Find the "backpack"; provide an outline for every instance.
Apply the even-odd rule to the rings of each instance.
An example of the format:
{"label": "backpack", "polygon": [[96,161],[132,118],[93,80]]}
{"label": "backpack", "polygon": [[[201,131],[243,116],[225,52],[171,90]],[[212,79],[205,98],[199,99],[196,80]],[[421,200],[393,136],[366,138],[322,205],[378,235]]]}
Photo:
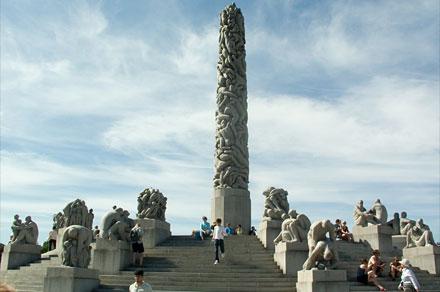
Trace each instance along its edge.
{"label": "backpack", "polygon": [[131,230],[130,233],[130,238],[132,242],[137,242],[141,239],[140,238],[139,234],[137,230]]}

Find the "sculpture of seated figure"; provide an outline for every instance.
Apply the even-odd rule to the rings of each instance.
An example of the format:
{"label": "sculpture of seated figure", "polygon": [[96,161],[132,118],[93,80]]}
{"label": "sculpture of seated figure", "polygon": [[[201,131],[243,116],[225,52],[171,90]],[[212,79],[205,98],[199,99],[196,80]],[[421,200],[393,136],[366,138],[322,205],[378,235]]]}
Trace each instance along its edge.
{"label": "sculpture of seated figure", "polygon": [[[314,222],[311,226],[307,236],[308,242],[309,251],[309,255],[303,266],[303,270],[309,270],[313,268],[326,269],[330,268],[334,268],[339,260],[338,252],[335,245],[336,235],[335,228],[333,224],[328,220],[322,220],[320,221]],[[329,237],[325,237],[328,232]]]}
{"label": "sculpture of seated figure", "polygon": [[307,234],[309,230],[311,225],[310,221],[306,215],[302,214],[297,214],[296,210],[292,209],[288,212],[289,218],[284,220],[281,226],[281,232],[274,240],[275,245],[279,242],[307,242]]}
{"label": "sculpture of seated figure", "polygon": [[393,235],[399,235],[400,233],[400,220],[399,213],[395,212],[393,216],[393,219],[387,222],[386,225],[392,228],[393,230]]}
{"label": "sculpture of seated figure", "polygon": [[14,218],[15,219],[11,228],[13,231],[13,239],[10,243],[14,245],[17,244],[32,244],[36,245],[38,237],[38,227],[36,223],[32,220],[30,216],[27,216],[24,223],[22,223],[18,215],[15,215]]}
{"label": "sculpture of seated figure", "polygon": [[134,221],[127,217],[130,215],[128,211],[124,210],[121,218],[117,222],[112,225],[111,226],[109,230],[109,239],[114,240],[120,240],[129,242],[130,240],[130,232],[134,225]]}
{"label": "sculpture of seated figure", "polygon": [[92,241],[92,231],[84,226],[78,225],[71,225],[65,229],[62,240],[63,244],[63,249],[61,255],[62,264],[66,266],[82,268],[87,268],[91,260],[90,245]]}
{"label": "sculpture of seated figure", "polygon": [[429,226],[423,223],[423,219],[418,219],[416,222],[415,226],[414,226],[408,231],[407,236],[407,243],[406,248],[425,246],[436,245],[434,240],[433,237],[432,231],[430,231]]}
{"label": "sculpture of seated figure", "polygon": [[415,226],[416,222],[413,220],[407,218],[407,214],[404,210],[402,213],[401,211],[400,222],[400,234],[403,235],[407,235],[410,230]]}
{"label": "sculpture of seated figure", "polygon": [[361,199],[357,204],[354,211],[353,215],[353,219],[354,219],[356,225],[360,226],[365,227],[369,224],[367,223],[373,224],[375,225],[381,223],[371,211],[367,212],[363,205],[363,201]]}
{"label": "sculpture of seated figure", "polygon": [[278,189],[271,187],[262,193],[265,197],[265,209],[263,215],[263,219],[266,218],[266,220],[280,220],[288,218],[289,206],[287,199],[288,192],[282,189]]}
{"label": "sculpture of seated figure", "polygon": [[372,213],[379,223],[380,224],[385,224],[387,223],[388,215],[386,207],[381,203],[380,199],[377,199],[374,203],[369,213]]}

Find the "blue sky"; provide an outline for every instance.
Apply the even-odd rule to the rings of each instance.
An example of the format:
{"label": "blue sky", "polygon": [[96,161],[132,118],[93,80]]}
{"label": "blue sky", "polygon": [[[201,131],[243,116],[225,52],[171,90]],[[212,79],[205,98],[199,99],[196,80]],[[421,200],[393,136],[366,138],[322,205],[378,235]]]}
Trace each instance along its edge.
{"label": "blue sky", "polygon": [[[31,215],[40,227],[40,242],[46,238],[53,215],[78,196],[96,211],[95,224],[99,223],[102,215],[116,204],[135,214],[137,195],[146,187],[159,188],[168,198],[167,218],[174,234],[188,234],[197,227],[201,216],[210,214],[212,186],[215,125],[214,121],[218,30],[218,13],[230,2],[222,1],[10,1],[1,1],[1,242],[7,241],[13,214]],[[257,226],[263,211],[263,190],[270,185],[288,190],[290,206],[314,220],[343,218],[351,224],[354,204],[362,198],[368,208],[378,196],[387,207],[389,214],[406,210],[410,219],[424,218],[434,232],[435,239],[440,242],[439,149],[439,1],[236,1],[245,16],[249,114],[250,187],[252,205],[252,223]]]}

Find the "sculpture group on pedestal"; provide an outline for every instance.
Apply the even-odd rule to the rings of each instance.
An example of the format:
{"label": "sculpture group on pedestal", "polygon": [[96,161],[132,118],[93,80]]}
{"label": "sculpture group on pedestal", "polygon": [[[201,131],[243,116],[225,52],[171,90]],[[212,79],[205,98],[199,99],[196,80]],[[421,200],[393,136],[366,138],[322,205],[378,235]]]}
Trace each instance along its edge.
{"label": "sculpture group on pedestal", "polygon": [[83,226],[77,225],[71,225],[65,229],[62,239],[63,244],[61,256],[62,264],[66,266],[81,268],[87,268],[90,262],[91,258],[91,249],[90,244],[92,241],[92,231],[88,228]]}
{"label": "sculpture group on pedestal", "polygon": [[384,205],[383,205],[378,198],[369,211],[366,210],[363,204],[363,200],[360,200],[357,204],[354,211],[353,216],[356,225],[364,227],[370,224],[383,224],[387,222],[387,211]]}
{"label": "sculpture group on pedestal", "polygon": [[11,245],[20,244],[31,244],[36,245],[37,243],[39,233],[37,224],[33,220],[32,222],[31,216],[26,216],[24,224],[19,217],[19,215],[15,215],[13,222],[11,227],[12,231]]}
{"label": "sculpture group on pedestal", "polygon": [[309,219],[306,215],[302,214],[297,214],[296,210],[291,209],[288,213],[288,217],[282,222],[280,234],[273,240],[276,245],[279,242],[307,242],[307,235],[311,225],[311,223]]}
{"label": "sculpture group on pedestal", "polygon": [[139,194],[137,201],[138,201],[138,205],[137,210],[138,210],[137,217],[142,219],[145,218],[152,219],[156,219],[161,221],[165,221],[165,213],[166,209],[167,199],[158,189],[152,189],[148,188]]}
{"label": "sculpture group on pedestal", "polygon": [[67,204],[63,210],[63,213],[59,212],[53,216],[54,226],[56,229],[66,227],[73,225],[77,225],[84,226],[91,229],[93,225],[94,214],[93,213],[93,209],[88,209],[84,200],[77,199]]}
{"label": "sculpture group on pedestal", "polygon": [[263,220],[283,220],[289,218],[289,204],[287,198],[288,192],[283,189],[271,187],[266,190],[262,193],[265,197],[264,206]]}
{"label": "sculpture group on pedestal", "polygon": [[126,210],[114,206],[113,209],[103,216],[101,227],[101,238],[113,240],[120,240],[130,242],[130,231],[134,225],[134,221],[129,218],[130,213]]}
{"label": "sculpture group on pedestal", "polygon": [[422,246],[436,245],[436,244],[434,240],[432,232],[429,227],[428,225],[424,224],[423,219],[418,219],[413,227],[407,231],[407,243],[406,247],[408,248]]}
{"label": "sculpture group on pedestal", "polygon": [[[339,259],[338,253],[335,244],[336,237],[335,228],[333,224],[328,220],[322,220],[320,221],[314,222],[311,226],[307,236],[309,251],[309,255],[303,266],[303,270],[309,270],[313,268],[323,269],[334,268]],[[328,232],[328,238],[326,235]]]}

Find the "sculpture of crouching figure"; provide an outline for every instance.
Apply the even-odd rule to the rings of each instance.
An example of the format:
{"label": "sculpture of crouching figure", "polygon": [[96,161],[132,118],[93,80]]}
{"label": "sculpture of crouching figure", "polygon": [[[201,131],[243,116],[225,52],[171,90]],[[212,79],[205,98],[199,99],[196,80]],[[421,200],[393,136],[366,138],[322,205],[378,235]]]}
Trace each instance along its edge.
{"label": "sculpture of crouching figure", "polygon": [[282,189],[278,189],[271,187],[266,190],[262,193],[265,197],[263,219],[270,220],[280,220],[288,218],[289,206],[287,199],[288,192]]}
{"label": "sculpture of crouching figure", "polygon": [[274,243],[276,244],[280,242],[307,242],[307,234],[310,228],[311,224],[309,219],[306,215],[302,214],[297,214],[296,210],[292,209],[288,213],[288,218],[284,220],[281,226],[281,231],[279,235],[274,239]]}
{"label": "sculpture of crouching figure", "polygon": [[61,256],[62,264],[66,266],[82,268],[87,268],[89,264],[91,259],[90,244],[92,241],[92,231],[84,226],[76,225],[72,225],[67,227],[63,235],[63,239],[62,240],[63,244]]}
{"label": "sculpture of crouching figure", "polygon": [[406,248],[409,248],[414,247],[436,245],[433,236],[432,231],[430,231],[429,226],[423,223],[423,219],[418,219],[416,222],[415,226],[414,226],[408,231],[407,236],[407,243]]}
{"label": "sculpture of crouching figure", "polygon": [[[309,270],[313,268],[323,269],[334,268],[339,260],[338,253],[335,244],[336,237],[335,228],[333,224],[328,220],[323,220],[312,223],[307,237],[308,239],[309,255],[303,266],[303,270]],[[328,232],[329,237],[325,237]]]}
{"label": "sculpture of crouching figure", "polygon": [[26,216],[24,224],[19,217],[19,215],[15,215],[14,220],[11,227],[13,234],[12,240],[11,241],[11,245],[20,244],[32,244],[36,246],[39,232],[37,224],[33,220],[32,222],[31,216]]}
{"label": "sculpture of crouching figure", "polygon": [[128,217],[130,214],[128,211],[124,210],[122,214],[122,217],[110,227],[109,231],[109,239],[112,240],[120,240],[129,242],[130,240],[130,232],[133,226],[134,226],[133,221]]}

